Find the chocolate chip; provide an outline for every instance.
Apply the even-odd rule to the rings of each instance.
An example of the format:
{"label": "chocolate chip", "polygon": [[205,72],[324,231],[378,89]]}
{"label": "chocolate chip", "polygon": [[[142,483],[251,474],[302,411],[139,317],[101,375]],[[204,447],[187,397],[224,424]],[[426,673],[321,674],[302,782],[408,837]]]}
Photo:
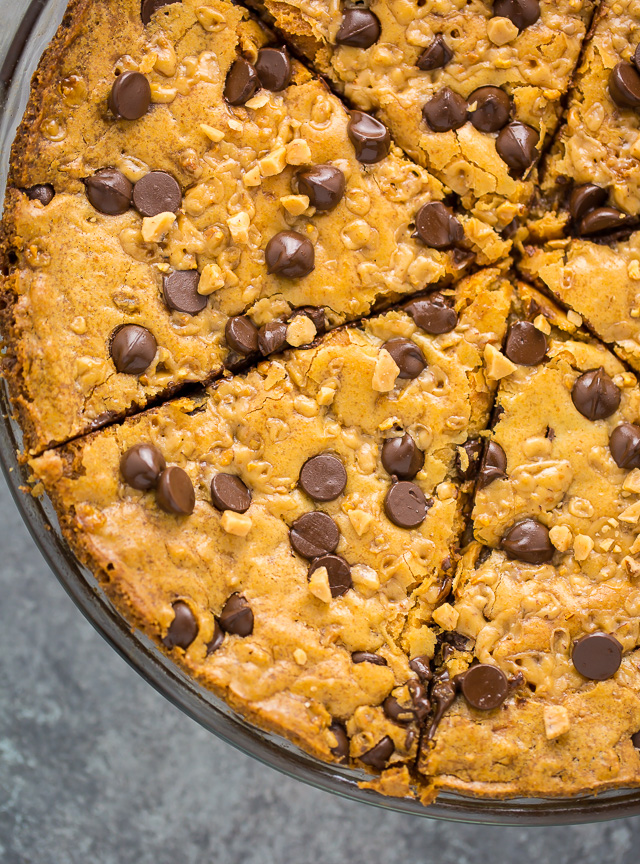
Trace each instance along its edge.
{"label": "chocolate chip", "polygon": [[330,165],[322,164],[299,170],[296,175],[299,193],[308,196],[311,205],[319,211],[325,212],[334,209],[343,197],[346,183],[345,176],[341,170]]}
{"label": "chocolate chip", "polygon": [[224,640],[224,633],[216,620],[214,618],[214,630],[213,637],[207,645],[206,656],[209,656],[220,648]]}
{"label": "chocolate chip", "polygon": [[640,74],[636,68],[629,63],[621,62],[615,66],[610,75],[609,80],[609,92],[613,101],[618,107],[625,108],[637,108],[640,104]]}
{"label": "chocolate chip", "polygon": [[156,340],[149,330],[139,325],[129,324],[120,327],[115,333],[110,343],[110,353],[117,371],[121,373],[139,375],[147,370],[155,357],[157,346]]}
{"label": "chocolate chip", "polygon": [[170,649],[175,647],[179,647],[185,650],[190,646],[197,636],[198,632],[198,625],[195,617],[192,611],[188,605],[182,601],[178,601],[173,604],[174,618],[168,630],[167,634],[162,641],[165,646]]}
{"label": "chocolate chip", "polygon": [[347,482],[347,474],[343,464],[336,456],[326,453],[322,453],[307,460],[300,471],[299,482],[304,491],[315,501],[326,502],[336,499],[343,493]]}
{"label": "chocolate chip", "polygon": [[395,751],[395,746],[392,740],[389,736],[385,736],[373,747],[364,753],[359,757],[362,762],[378,770],[383,770],[386,766],[389,759]]}
{"label": "chocolate chip", "polygon": [[511,101],[507,93],[500,88],[492,86],[486,86],[476,89],[469,97],[468,102],[469,106],[477,105],[469,114],[471,122],[476,129],[482,132],[491,133],[497,132],[504,128],[509,121],[511,109]]}
{"label": "chocolate chip", "polygon": [[403,337],[396,337],[384,343],[381,347],[389,353],[400,370],[398,377],[402,379],[416,379],[427,366],[427,363],[419,347],[412,341]]}
{"label": "chocolate chip", "polygon": [[145,26],[149,23],[153,14],[160,9],[177,1],[178,0],[143,0],[141,8],[141,15],[142,21]]}
{"label": "chocolate chip", "polygon": [[614,429],[610,436],[609,445],[612,456],[618,467],[626,470],[640,468],[640,426],[630,423],[622,423]]}
{"label": "chocolate chip", "polygon": [[84,181],[88,199],[94,208],[105,215],[119,215],[127,211],[131,204],[133,189],[133,184],[119,171],[112,168],[103,168]]}
{"label": "chocolate chip", "polygon": [[460,676],[460,684],[463,695],[468,704],[479,710],[491,710],[500,706],[506,698],[509,692],[509,685],[506,675],[496,666],[481,663],[471,667]]}
{"label": "chocolate chip", "polygon": [[385,658],[373,652],[361,651],[352,652],[352,662],[355,664],[366,662],[381,666],[387,666],[388,664]]}
{"label": "chocolate chip", "polygon": [[166,467],[165,458],[156,446],[146,443],[140,443],[133,446],[122,455],[120,462],[120,470],[126,483],[136,489],[146,491],[156,486],[160,476]]}
{"label": "chocolate chip", "polygon": [[29,199],[38,201],[45,206],[49,204],[55,195],[55,191],[53,185],[46,183],[48,184],[38,184],[24,190]]}
{"label": "chocolate chip", "polygon": [[432,202],[422,206],[415,217],[416,230],[413,236],[417,237],[427,246],[440,250],[445,250],[460,242],[464,239],[464,229],[461,223],[454,214],[452,209],[440,202]]}
{"label": "chocolate chip", "polygon": [[612,677],[620,667],[622,658],[622,645],[613,635],[602,632],[595,632],[584,636],[575,642],[572,654],[572,662],[577,671],[586,678],[593,680],[602,681]]}
{"label": "chocolate chip", "polygon": [[296,309],[292,318],[299,314],[303,314],[310,318],[316,328],[317,333],[323,333],[326,328],[325,312],[323,307],[311,306],[303,306]]}
{"label": "chocolate chip", "polygon": [[497,479],[502,479],[506,477],[507,460],[506,455],[502,447],[496,441],[490,441],[486,449],[481,466],[478,481],[478,489],[484,488]]}
{"label": "chocolate chip", "polygon": [[549,538],[549,529],[537,520],[527,518],[515,525],[502,537],[501,546],[509,558],[533,564],[542,564],[551,561],[554,553],[554,549]]}
{"label": "chocolate chip", "polygon": [[447,45],[441,33],[437,34],[430,45],[425,49],[419,58],[416,65],[423,71],[429,71],[444,67],[450,62],[454,55],[452,50]]}
{"label": "chocolate chip", "polygon": [[195,507],[195,491],[189,475],[182,469],[176,466],[170,466],[164,470],[159,479],[156,494],[156,500],[161,509],[168,513],[179,515],[191,515]]}
{"label": "chocolate chip", "polygon": [[133,189],[133,204],[141,215],[147,217],[152,217],[164,212],[175,212],[180,208],[182,201],[182,194],[179,184],[172,175],[163,171],[152,171],[141,178],[135,185]]}
{"label": "chocolate chip", "polygon": [[218,473],[212,478],[211,489],[212,503],[220,511],[230,510],[239,513],[247,512],[251,504],[252,496],[250,491],[241,479],[235,475],[226,473]]}
{"label": "chocolate chip", "polygon": [[228,599],[225,604],[219,617],[219,623],[221,627],[225,632],[243,637],[250,635],[253,631],[254,619],[253,613],[246,599],[238,593],[234,593]]}
{"label": "chocolate chip", "polygon": [[243,355],[248,355],[258,351],[258,330],[250,319],[246,316],[235,316],[228,319],[225,328],[225,337],[228,345],[237,352]]}
{"label": "chocolate chip", "polygon": [[394,475],[402,480],[412,480],[422,468],[425,460],[424,453],[419,449],[410,435],[406,432],[403,437],[386,439],[382,445],[381,459],[383,466],[390,475]]}
{"label": "chocolate chip", "polygon": [[349,565],[344,558],[335,554],[325,554],[318,557],[311,563],[308,573],[309,577],[317,570],[323,567],[326,569],[332,597],[334,598],[344,595],[352,586],[352,582]]}
{"label": "chocolate chip", "polygon": [[540,137],[538,132],[532,127],[517,121],[513,121],[502,130],[496,140],[497,152],[510,169],[517,175],[522,175],[531,167],[538,153],[537,147]]}
{"label": "chocolate chip", "polygon": [[390,134],[387,128],[379,121],[370,115],[360,111],[355,110],[350,113],[348,125],[348,135],[355,150],[356,158],[363,164],[373,164],[379,162],[388,155],[391,143]]}
{"label": "chocolate chip", "polygon": [[423,107],[422,112],[424,120],[433,132],[441,133],[461,128],[467,121],[468,117],[467,104],[466,100],[448,87],[444,87],[435,94]]}
{"label": "chocolate chip", "polygon": [[483,448],[482,442],[477,439],[473,439],[466,442],[462,445],[467,457],[467,466],[463,469],[461,463],[460,454],[457,454],[457,470],[460,477],[463,481],[468,481],[472,480],[476,477],[482,456]]}
{"label": "chocolate chip", "polygon": [[416,717],[411,707],[402,706],[394,696],[390,695],[382,702],[382,708],[385,715],[388,719],[400,725],[404,725],[412,723]]}
{"label": "chocolate chip", "polygon": [[534,366],[544,362],[547,350],[547,341],[545,335],[530,322],[524,321],[517,321],[509,327],[505,348],[505,355],[514,363],[527,366]]}
{"label": "chocolate chip", "polygon": [[192,315],[196,315],[207,306],[207,297],[198,293],[198,287],[201,276],[197,270],[178,270],[163,278],[163,291],[166,304],[171,309]]}
{"label": "chocolate chip", "polygon": [[329,727],[336,739],[337,743],[330,751],[339,763],[348,763],[350,749],[348,736],[343,725],[337,721],[333,721]]}
{"label": "chocolate chip", "polygon": [[374,13],[367,9],[355,7],[345,11],[338,31],[336,35],[336,43],[353,47],[364,49],[368,48],[378,41],[381,33],[381,28],[379,20]]}
{"label": "chocolate chip", "polygon": [[407,529],[416,528],[425,520],[429,507],[426,499],[421,489],[413,482],[402,481],[393,484],[384,499],[384,509],[389,520],[399,527]]}
{"label": "chocolate chip", "polygon": [[262,326],[258,332],[258,347],[262,355],[265,356],[282,349],[286,342],[287,325],[281,321],[273,321]]}
{"label": "chocolate chip", "polygon": [[280,275],[289,278],[301,278],[312,272],[315,265],[314,261],[315,257],[314,248],[310,240],[297,232],[291,231],[277,233],[271,238],[266,246],[265,257],[268,273]]}
{"label": "chocolate chip", "polygon": [[120,74],[115,80],[108,98],[108,107],[116,117],[132,121],[139,119],[146,114],[151,103],[151,89],[150,84],[146,76],[139,72],[128,71]]}
{"label": "chocolate chip", "polygon": [[451,332],[457,326],[458,316],[454,308],[448,305],[443,295],[437,292],[425,298],[420,298],[411,302],[404,306],[404,310],[412,317],[416,325],[426,332],[432,335],[439,335]]}
{"label": "chocolate chip", "polygon": [[595,209],[586,214],[579,223],[578,232],[581,235],[590,235],[608,231],[612,231],[620,229],[627,222],[627,217],[622,212],[615,208],[610,206],[603,206]]}
{"label": "chocolate chip", "polygon": [[607,199],[607,190],[593,184],[585,184],[575,188],[571,194],[569,207],[571,216],[574,222],[580,222],[586,214],[593,210],[602,206]]}
{"label": "chocolate chip", "polygon": [[539,0],[494,0],[493,13],[494,17],[508,17],[517,28],[521,31],[537,22],[540,16],[540,5]]}
{"label": "chocolate chip", "polygon": [[636,749],[640,749],[640,731],[635,733],[631,736],[631,740],[633,745]]}
{"label": "chocolate chip", "polygon": [[431,703],[427,693],[427,689],[422,681],[416,679],[412,679],[407,682],[407,687],[411,696],[413,707],[413,712],[415,720],[419,723],[424,722],[431,709]]}
{"label": "chocolate chip", "polygon": [[636,68],[640,70],[640,42],[637,46],[633,56],[633,61],[636,67]]}
{"label": "chocolate chip", "polygon": [[604,419],[614,414],[619,407],[621,399],[621,391],[601,366],[599,369],[589,371],[579,376],[574,383],[571,394],[573,403],[578,411],[585,417],[592,421]]}
{"label": "chocolate chip", "polygon": [[324,554],[334,552],[338,545],[340,537],[339,529],[333,519],[323,512],[316,511],[306,513],[293,522],[290,532],[290,541],[293,548],[299,555],[307,559],[311,560]]}
{"label": "chocolate chip", "polygon": [[432,740],[439,725],[445,713],[454,702],[456,694],[456,686],[450,679],[447,671],[435,678],[431,686],[430,695],[436,707],[431,722],[427,736],[427,740]]}
{"label": "chocolate chip", "polygon": [[283,90],[289,85],[291,78],[291,61],[285,48],[266,47],[259,50],[255,68],[261,87],[274,92],[279,92]]}
{"label": "chocolate chip", "polygon": [[234,61],[228,73],[225,84],[224,93],[224,97],[229,104],[236,106],[245,104],[255,93],[260,85],[258,75],[254,66],[245,59],[241,57]]}

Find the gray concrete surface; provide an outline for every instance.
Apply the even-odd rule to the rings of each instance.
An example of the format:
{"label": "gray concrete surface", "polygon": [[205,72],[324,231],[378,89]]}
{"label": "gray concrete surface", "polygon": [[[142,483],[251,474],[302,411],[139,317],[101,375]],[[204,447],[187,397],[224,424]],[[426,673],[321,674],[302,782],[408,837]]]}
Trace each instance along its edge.
{"label": "gray concrete surface", "polygon": [[460,826],[407,817],[344,801],[285,778],[218,741],[160,697],[117,656],[75,609],[34,547],[1,479],[0,485],[0,864],[348,864],[384,864],[388,862],[462,864],[469,862],[587,864],[636,862],[640,831],[640,819],[587,826],[530,829]]}

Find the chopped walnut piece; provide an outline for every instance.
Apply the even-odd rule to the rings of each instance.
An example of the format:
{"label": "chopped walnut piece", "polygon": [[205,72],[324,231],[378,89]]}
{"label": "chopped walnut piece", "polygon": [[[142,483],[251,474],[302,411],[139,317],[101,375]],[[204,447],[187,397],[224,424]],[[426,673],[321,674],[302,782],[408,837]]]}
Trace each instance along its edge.
{"label": "chopped walnut piece", "polygon": [[165,236],[176,220],[176,215],[171,212],[164,212],[152,217],[144,217],[142,221],[142,237],[145,243],[159,242]]}
{"label": "chopped walnut piece", "polygon": [[552,740],[569,731],[570,727],[570,719],[567,709],[562,706],[554,705],[546,705],[543,709],[543,714],[545,727],[545,731],[547,739]]}
{"label": "chopped walnut piece", "polygon": [[223,529],[229,534],[241,537],[247,536],[252,526],[252,519],[247,513],[239,513],[229,510],[225,510],[222,515],[220,522]]}
{"label": "chopped walnut piece", "polygon": [[388,392],[392,390],[394,386],[400,370],[390,353],[385,349],[381,349],[378,355],[372,380],[372,388],[378,392]]}
{"label": "chopped walnut piece", "polygon": [[327,569],[324,567],[319,567],[310,576],[308,582],[308,587],[311,594],[322,602],[329,604],[332,598]]}
{"label": "chopped walnut piece", "polygon": [[458,623],[459,613],[450,603],[443,603],[441,606],[434,610],[432,617],[435,622],[445,630],[449,631],[454,630]]}
{"label": "chopped walnut piece", "polygon": [[295,316],[287,328],[286,337],[288,344],[294,347],[298,347],[311,343],[317,334],[317,330],[313,322],[309,316],[302,314]]}
{"label": "chopped walnut piece", "polygon": [[494,380],[499,380],[508,376],[516,370],[517,366],[490,343],[485,346],[484,355],[487,371],[487,375]]}

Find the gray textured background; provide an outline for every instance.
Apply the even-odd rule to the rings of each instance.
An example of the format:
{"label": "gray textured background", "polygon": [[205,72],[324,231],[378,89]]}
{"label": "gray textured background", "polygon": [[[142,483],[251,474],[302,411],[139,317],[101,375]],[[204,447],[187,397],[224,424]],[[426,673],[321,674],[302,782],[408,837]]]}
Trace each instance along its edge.
{"label": "gray textured background", "polygon": [[458,864],[470,862],[588,864],[637,862],[640,819],[586,826],[530,829],[461,826],[402,816],[347,802],[283,777],[220,742],[164,700],[117,656],[74,608],[34,546],[3,482],[0,478],[0,864],[266,864],[373,864],[431,862]]}

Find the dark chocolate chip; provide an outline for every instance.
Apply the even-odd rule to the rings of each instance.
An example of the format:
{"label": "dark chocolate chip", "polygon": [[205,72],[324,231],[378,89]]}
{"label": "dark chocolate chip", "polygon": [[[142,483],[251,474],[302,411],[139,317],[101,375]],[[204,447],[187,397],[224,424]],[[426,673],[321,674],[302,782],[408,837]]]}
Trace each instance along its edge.
{"label": "dark chocolate chip", "polygon": [[245,59],[241,57],[234,61],[228,73],[224,90],[224,97],[228,103],[235,106],[244,105],[255,93],[260,85],[258,75],[254,66]]}
{"label": "dark chocolate chip", "polygon": [[253,613],[246,599],[238,593],[234,593],[228,599],[225,604],[219,617],[219,623],[222,629],[227,633],[244,637],[248,636],[252,633],[254,624],[254,618]]}
{"label": "dark chocolate chip", "polygon": [[544,362],[547,350],[547,341],[545,335],[530,322],[526,321],[517,321],[509,327],[505,348],[505,355],[514,363],[527,366],[534,366]]}
{"label": "dark chocolate chip", "polygon": [[116,117],[132,121],[139,119],[146,114],[151,103],[151,88],[148,79],[141,72],[126,71],[117,76],[110,92],[108,103],[109,108]]}
{"label": "dark chocolate chip", "polygon": [[609,445],[611,454],[618,467],[626,470],[640,468],[640,426],[630,423],[622,423],[614,429],[610,436]]}
{"label": "dark chocolate chip", "polygon": [[445,66],[453,59],[454,53],[447,45],[442,34],[437,34],[430,45],[426,48],[420,56],[417,62],[417,67],[423,71],[431,71]]}
{"label": "dark chocolate chip", "polygon": [[261,87],[274,92],[279,92],[283,90],[289,85],[291,78],[291,61],[285,48],[266,47],[259,50],[255,68]]}
{"label": "dark chocolate chip", "polygon": [[302,488],[314,501],[327,502],[335,499],[343,493],[347,482],[347,474],[343,464],[336,456],[328,453],[322,453],[307,460],[300,471],[299,482]]}
{"label": "dark chocolate chip", "polygon": [[165,460],[159,449],[152,444],[140,443],[133,446],[122,455],[120,462],[120,471],[126,483],[136,489],[146,491],[156,486],[160,476],[167,466]]}
{"label": "dark chocolate chip", "polygon": [[182,601],[178,601],[173,604],[174,618],[168,630],[167,634],[162,641],[165,646],[170,649],[175,647],[179,647],[185,650],[190,646],[197,636],[199,628],[195,617],[192,611],[188,605]]}
{"label": "dark chocolate chip", "polygon": [[428,503],[421,489],[414,482],[402,481],[393,484],[384,499],[384,509],[389,520],[399,527],[407,529],[417,528],[425,519],[429,508]]}
{"label": "dark chocolate chip", "polygon": [[310,240],[298,232],[290,231],[278,233],[271,238],[266,246],[265,257],[268,273],[275,274],[289,278],[301,278],[312,272],[315,265],[315,257],[314,248]]}
{"label": "dark chocolate chip", "polygon": [[440,202],[431,202],[422,206],[415,217],[416,230],[413,236],[417,237],[427,246],[440,250],[448,249],[464,239],[464,229],[461,222],[454,214],[451,208]]}
{"label": "dark chocolate chip", "polygon": [[635,733],[631,736],[631,740],[633,745],[636,749],[640,749],[640,731]]}
{"label": "dark chocolate chip", "polygon": [[467,122],[468,116],[467,103],[465,99],[448,87],[444,87],[435,94],[423,107],[422,112],[424,120],[433,132],[441,133],[461,128]]}
{"label": "dark chocolate chip", "polygon": [[494,0],[493,13],[494,17],[508,17],[517,28],[521,31],[537,22],[540,16],[540,5],[539,0]]}
{"label": "dark chocolate chip", "polygon": [[262,326],[258,332],[258,347],[262,355],[266,356],[283,348],[286,342],[287,324],[281,321],[273,321]]}
{"label": "dark chocolate chip", "polygon": [[334,209],[343,197],[346,183],[345,176],[341,170],[330,165],[323,164],[301,169],[296,173],[298,192],[308,197],[311,205],[319,211],[325,212]]}
{"label": "dark chocolate chip", "polygon": [[537,145],[540,138],[539,133],[532,127],[517,121],[513,121],[500,132],[496,141],[497,152],[510,169],[517,175],[522,175],[531,167],[538,154]]}
{"label": "dark chocolate chip", "polygon": [[333,721],[329,727],[329,729],[335,737],[337,742],[335,747],[331,748],[331,752],[339,763],[348,763],[350,749],[348,736],[344,727],[339,721]]}
{"label": "dark chocolate chip", "polygon": [[601,367],[595,370],[591,370],[579,376],[574,383],[571,394],[573,403],[578,411],[585,417],[592,421],[604,419],[615,413],[619,407],[621,399],[621,392],[607,373]]}
{"label": "dark chocolate chip", "polygon": [[110,348],[111,357],[118,372],[135,375],[139,375],[146,371],[155,357],[157,346],[156,340],[149,330],[141,326],[133,324],[129,324],[118,328],[111,341]]}
{"label": "dark chocolate chip", "polygon": [[377,42],[380,37],[381,31],[380,22],[376,15],[369,10],[364,8],[355,7],[346,10],[344,14],[338,31],[336,35],[336,43],[356,48],[367,49]]}
{"label": "dark chocolate chip", "polygon": [[156,500],[161,509],[168,513],[179,515],[191,515],[195,507],[195,491],[189,475],[182,469],[176,466],[170,466],[163,471],[158,482],[156,494]]}
{"label": "dark chocolate chip", "polygon": [[468,481],[473,480],[476,476],[479,468],[483,450],[483,446],[481,441],[477,439],[473,439],[466,442],[463,447],[467,457],[467,466],[463,469],[461,463],[460,455],[457,453],[457,470],[460,477],[463,481]]}
{"label": "dark chocolate chip", "polygon": [[214,630],[213,637],[207,645],[206,657],[210,655],[219,649],[223,643],[224,639],[224,633],[219,625],[217,620],[214,619]]}
{"label": "dark chocolate chip", "polygon": [[290,532],[290,541],[293,548],[298,554],[309,560],[316,558],[324,554],[334,552],[338,545],[340,537],[338,526],[330,516],[322,512],[316,511],[306,513],[293,522]]}
{"label": "dark chocolate chip", "polygon": [[640,42],[637,46],[633,56],[633,61],[636,67],[636,68],[640,70]]}
{"label": "dark chocolate chip", "polygon": [[507,93],[500,88],[492,86],[486,86],[476,89],[469,97],[468,102],[469,106],[477,105],[470,112],[469,116],[472,124],[479,131],[489,133],[497,132],[504,128],[509,121],[511,109],[511,101]]}
{"label": "dark chocolate chip", "polygon": [[192,315],[196,315],[207,307],[207,297],[198,293],[198,287],[201,276],[197,270],[177,270],[163,278],[163,291],[166,304],[171,309]]}
{"label": "dark chocolate chip", "polygon": [[458,316],[454,308],[448,305],[443,295],[437,292],[425,298],[420,298],[405,305],[404,310],[411,316],[418,327],[431,335],[439,335],[451,332],[457,326]]}
{"label": "dark chocolate chip", "polygon": [[571,194],[569,207],[571,216],[574,221],[578,223],[591,211],[601,207],[607,199],[608,194],[607,190],[593,184],[585,184],[575,188]]}
{"label": "dark chocolate chip", "polygon": [[400,438],[389,438],[384,441],[381,453],[381,460],[384,468],[390,475],[394,475],[402,480],[412,480],[422,468],[425,460],[424,453],[419,449],[410,435],[407,433]]}
{"label": "dark chocolate chip", "polygon": [[542,564],[551,561],[554,553],[554,549],[549,538],[549,531],[547,527],[536,520],[528,518],[518,523],[505,533],[501,542],[501,546],[509,558],[533,564]]}
{"label": "dark chocolate chip", "polygon": [[379,162],[388,155],[391,143],[390,134],[386,126],[370,115],[360,111],[355,110],[350,113],[348,125],[348,135],[354,147],[357,160],[365,164],[373,164]]}
{"label": "dark chocolate chip", "polygon": [[387,351],[391,356],[399,369],[398,377],[402,379],[416,379],[427,366],[427,363],[419,347],[412,341],[403,337],[396,337],[384,343],[381,347]]}
{"label": "dark chocolate chip", "polygon": [[412,708],[401,705],[394,696],[390,695],[382,703],[383,712],[388,719],[400,725],[404,725],[412,723],[415,718],[414,712]]}
{"label": "dark chocolate chip", "polygon": [[619,229],[627,222],[627,216],[617,209],[611,206],[604,206],[595,209],[586,214],[579,223],[578,232],[581,235],[590,235],[608,231],[614,231]]}
{"label": "dark chocolate chip", "polygon": [[244,356],[252,354],[258,350],[258,330],[248,316],[234,316],[228,319],[225,328],[225,335],[226,341],[230,348]]}
{"label": "dark chocolate chip", "polygon": [[392,740],[389,736],[385,736],[373,747],[364,753],[359,757],[362,762],[378,770],[383,770],[386,766],[390,758],[395,750],[395,746]]}
{"label": "dark chocolate chip", "polygon": [[226,473],[218,473],[212,478],[211,489],[212,503],[220,511],[230,510],[239,513],[247,512],[251,504],[252,496],[250,491],[241,479],[235,475]]}
{"label": "dark chocolate chip", "polygon": [[431,704],[425,684],[420,680],[412,679],[407,683],[407,687],[410,693],[413,705],[413,711],[415,719],[418,723],[424,722],[431,709]]}
{"label": "dark chocolate chip", "polygon": [[324,308],[315,306],[303,306],[297,308],[291,318],[298,314],[303,314],[310,318],[316,328],[317,333],[323,333],[326,328],[326,321]]}
{"label": "dark chocolate chip", "polygon": [[496,441],[491,441],[486,448],[482,462],[478,480],[478,489],[484,488],[497,479],[502,479],[506,477],[507,460],[506,455],[502,447]]}
{"label": "dark chocolate chip", "polygon": [[470,667],[467,671],[460,676],[460,684],[463,696],[470,705],[479,710],[491,710],[500,706],[506,698],[509,692],[509,685],[506,675],[496,666],[481,663]]}
{"label": "dark chocolate chip", "polygon": [[361,651],[357,651],[352,653],[352,662],[355,664],[366,662],[381,666],[387,666],[388,664],[385,658],[373,652]]}
{"label": "dark chocolate chip", "polygon": [[141,11],[141,16],[143,24],[146,26],[149,22],[154,13],[165,6],[170,5],[179,0],[142,0]]}
{"label": "dark chocolate chip", "polygon": [[615,66],[610,75],[609,80],[609,91],[612,99],[617,106],[623,108],[636,108],[640,106],[640,74],[636,68],[629,63],[625,62],[620,62]]}
{"label": "dark chocolate chip", "polygon": [[572,654],[572,662],[577,671],[586,678],[593,680],[602,681],[612,677],[620,667],[622,659],[622,645],[613,635],[602,632],[595,632],[584,636],[575,642]]}
{"label": "dark chocolate chip", "polygon": [[324,554],[314,559],[309,568],[308,575],[310,577],[317,570],[323,567],[326,569],[332,597],[334,598],[344,595],[352,586],[352,581],[350,573],[350,567],[346,560],[340,556],[335,554]]}
{"label": "dark chocolate chip", "polygon": [[431,700],[435,703],[435,710],[429,728],[427,739],[432,740],[443,717],[446,712],[453,703],[456,695],[456,685],[449,678],[448,672],[445,672],[433,680],[430,691]]}
{"label": "dark chocolate chip", "polygon": [[45,206],[49,204],[55,195],[55,191],[53,185],[46,183],[48,184],[38,184],[24,190],[29,199],[38,201]]}
{"label": "dark chocolate chip", "polygon": [[132,183],[118,170],[111,168],[104,168],[85,180],[85,186],[88,199],[94,208],[105,215],[118,215],[127,211],[131,204],[133,189]]}
{"label": "dark chocolate chip", "polygon": [[152,171],[138,180],[133,189],[133,204],[141,215],[147,217],[152,217],[164,212],[176,212],[182,204],[182,193],[179,185],[173,176],[163,171]]}

